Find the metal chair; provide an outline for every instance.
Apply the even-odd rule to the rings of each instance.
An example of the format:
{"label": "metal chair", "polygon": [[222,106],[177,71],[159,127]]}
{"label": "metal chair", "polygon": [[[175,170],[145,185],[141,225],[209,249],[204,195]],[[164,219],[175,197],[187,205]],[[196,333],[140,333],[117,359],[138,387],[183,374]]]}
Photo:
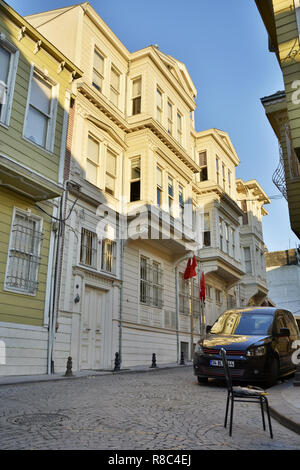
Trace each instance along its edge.
{"label": "metal chair", "polygon": [[233,418],[234,402],[247,402],[252,403],[259,402],[261,407],[262,420],[264,432],[266,429],[264,413],[264,405],[265,405],[267,413],[270,435],[271,438],[273,438],[273,434],[269,409],[268,401],[266,397],[267,393],[263,390],[259,388],[253,388],[249,386],[245,387],[234,387],[232,384],[232,380],[225,349],[221,347],[220,352],[222,359],[228,391],[227,398],[224,426],[226,429],[229,407],[229,402],[231,401],[230,417],[230,421],[229,436],[232,436],[232,426]]}

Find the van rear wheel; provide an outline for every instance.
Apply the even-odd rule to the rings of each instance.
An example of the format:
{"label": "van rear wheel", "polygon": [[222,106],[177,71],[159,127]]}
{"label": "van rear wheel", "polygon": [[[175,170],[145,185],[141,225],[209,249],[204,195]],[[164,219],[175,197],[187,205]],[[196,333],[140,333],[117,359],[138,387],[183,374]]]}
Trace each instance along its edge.
{"label": "van rear wheel", "polygon": [[276,385],[277,382],[279,377],[279,364],[278,360],[274,358],[271,363],[270,366],[268,377],[266,384],[269,387]]}
{"label": "van rear wheel", "polygon": [[200,384],[204,384],[208,382],[208,377],[203,377],[197,376],[198,382]]}

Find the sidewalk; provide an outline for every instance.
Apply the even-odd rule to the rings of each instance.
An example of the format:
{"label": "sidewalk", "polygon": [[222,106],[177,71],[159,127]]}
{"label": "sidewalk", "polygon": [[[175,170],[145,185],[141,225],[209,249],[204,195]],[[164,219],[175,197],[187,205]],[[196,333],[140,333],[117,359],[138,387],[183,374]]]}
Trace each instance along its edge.
{"label": "sidewalk", "polygon": [[[288,428],[300,435],[300,387],[295,387],[292,379],[286,381],[268,389],[268,400],[272,417]],[[85,377],[90,377],[138,372],[146,372],[155,373],[155,371],[177,368],[192,367],[192,362],[187,362],[184,366],[174,363],[159,365],[155,368],[152,368],[148,365],[136,366],[118,371],[113,371],[104,370],[96,371],[92,370],[76,372],[72,377],[65,377],[62,373],[58,374],[29,376],[0,376],[0,386],[5,385],[13,385],[53,381],[74,380]]]}
{"label": "sidewalk", "polygon": [[268,399],[270,407],[270,410],[272,417],[288,428],[297,433],[300,434],[300,387],[293,384],[293,378],[288,380],[273,387],[268,389]]}
{"label": "sidewalk", "polygon": [[94,370],[78,371],[74,372],[71,377],[65,377],[63,373],[53,374],[32,375],[16,376],[0,376],[0,386],[5,385],[13,385],[31,383],[54,381],[70,380],[77,379],[85,377],[98,376],[118,374],[130,373],[135,372],[151,372],[168,369],[177,368],[191,367],[193,363],[190,361],[182,365],[175,363],[165,364],[159,365],[158,364],[156,368],[152,368],[148,365],[133,366],[129,368],[125,368],[119,371],[109,370]]}

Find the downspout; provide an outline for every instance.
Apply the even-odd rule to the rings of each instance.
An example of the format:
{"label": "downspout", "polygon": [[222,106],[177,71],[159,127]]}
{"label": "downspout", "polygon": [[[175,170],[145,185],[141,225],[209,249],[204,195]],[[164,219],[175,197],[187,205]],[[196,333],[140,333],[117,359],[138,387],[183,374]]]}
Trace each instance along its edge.
{"label": "downspout", "polygon": [[[124,256],[125,242],[123,238],[125,234],[123,229],[124,213],[124,204],[126,204],[126,211],[127,209],[127,201],[124,201],[124,182],[125,156],[123,151],[122,160],[122,179],[121,214],[121,218],[119,213],[119,234],[121,235],[120,240],[120,287],[120,295],[119,318],[119,350],[120,368],[122,368],[122,333],[123,323],[122,325],[123,317],[123,296],[124,270]],[[129,74],[129,60],[128,63],[128,72],[125,78],[125,92],[124,113],[127,120],[127,96],[128,92],[127,81],[127,77]],[[122,230],[120,232],[120,221],[121,219]],[[127,217],[126,222],[127,224]]]}
{"label": "downspout", "polygon": [[179,310],[178,291],[178,269],[176,265],[175,270],[175,289],[176,309],[176,330],[177,350],[177,363],[181,362],[180,361],[180,357],[179,340]]}

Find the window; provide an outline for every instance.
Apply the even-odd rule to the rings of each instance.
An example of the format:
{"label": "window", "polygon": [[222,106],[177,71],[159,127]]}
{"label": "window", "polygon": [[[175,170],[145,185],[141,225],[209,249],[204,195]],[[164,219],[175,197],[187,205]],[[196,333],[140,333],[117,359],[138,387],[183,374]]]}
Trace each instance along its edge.
{"label": "window", "polygon": [[225,188],[226,183],[225,176],[225,166],[222,162],[222,173],[223,185],[224,190]]}
{"label": "window", "polygon": [[120,75],[119,73],[113,65],[111,68],[111,74],[110,93],[110,99],[115,106],[118,107],[119,98],[120,90]]}
{"label": "window", "polygon": [[231,230],[231,235],[232,251],[232,257],[235,258],[235,231],[232,227]]}
{"label": "window", "polygon": [[140,260],[140,302],[146,304],[150,305],[150,265],[148,259],[144,257],[141,257]]}
{"label": "window", "polygon": [[163,290],[162,281],[162,272],[160,263],[156,262],[153,261],[152,266],[152,305],[156,307],[162,307],[162,294]]}
{"label": "window", "polygon": [[157,113],[156,118],[161,124],[162,120],[163,104],[162,92],[158,87],[157,90]]}
{"label": "window", "polygon": [[110,149],[107,149],[106,156],[106,170],[105,187],[105,191],[114,196],[115,192],[116,170],[117,157],[116,156]]}
{"label": "window", "polygon": [[162,171],[157,165],[157,206],[160,207],[161,207],[162,203],[163,182],[162,181]]}
{"label": "window", "polygon": [[131,169],[130,190],[130,202],[132,202],[137,201],[141,199],[141,161],[140,157],[138,157],[131,160]]}
{"label": "window", "polygon": [[226,248],[225,246],[226,250],[225,250],[229,255],[229,226],[226,222],[225,225],[225,232]]}
{"label": "window", "polygon": [[92,85],[100,92],[102,92],[103,88],[104,72],[104,58],[100,52],[96,49],[95,48],[94,53],[93,72],[92,81]]}
{"label": "window", "polygon": [[248,273],[252,274],[252,269],[251,254],[250,247],[244,247],[244,253],[245,269],[246,273]]}
{"label": "window", "polygon": [[14,86],[16,74],[19,52],[14,46],[4,39],[0,38],[0,122],[1,122],[7,125],[9,124],[10,112],[13,96]]}
{"label": "window", "polygon": [[185,314],[189,314],[189,304],[190,300],[189,289],[189,281],[188,283],[185,279],[184,281],[183,273],[179,273],[179,309],[180,313]]}
{"label": "window", "polygon": [[211,246],[211,242],[210,223],[210,218],[209,213],[204,213],[204,224],[203,241],[203,245],[206,246]]}
{"label": "window", "polygon": [[5,280],[5,288],[11,290],[18,291],[21,293],[35,294],[38,286],[38,270],[40,263],[40,250],[42,238],[41,227],[41,219],[37,217],[29,215],[16,209],[13,220],[10,238],[10,244],[7,263],[7,270]]}
{"label": "window", "polygon": [[52,150],[54,142],[55,112],[56,105],[54,98],[54,86],[49,80],[42,77],[37,71],[33,71],[30,87],[30,91],[28,99],[28,108],[25,121],[24,132],[24,136],[36,144],[49,150]]}
{"label": "window", "polygon": [[99,176],[98,178],[99,170],[99,154],[100,146],[98,141],[97,141],[89,135],[88,138],[87,150],[86,165],[86,179],[91,183],[97,186],[99,183]]}
{"label": "window", "polygon": [[113,241],[109,239],[104,239],[106,240],[102,240],[102,254],[101,265],[101,269],[109,273],[115,274],[116,270],[116,242]]}
{"label": "window", "polygon": [[172,135],[173,129],[173,107],[170,101],[168,101],[168,133]]}
{"label": "window", "polygon": [[177,113],[177,137],[178,141],[182,146],[182,116],[178,111]]}
{"label": "window", "polygon": [[161,264],[155,261],[151,261],[147,258],[141,255],[140,262],[140,302],[147,305],[161,308],[163,304],[163,300],[162,298],[163,292],[163,288],[162,273]]}
{"label": "window", "polygon": [[173,180],[169,175],[168,180],[168,206],[170,215],[172,215],[173,211],[173,197],[174,195]]}
{"label": "window", "polygon": [[97,268],[97,234],[86,229],[82,227],[81,234],[80,259],[80,263],[93,268]]}
{"label": "window", "polygon": [[217,183],[219,186],[220,182],[219,167],[219,159],[220,158],[216,157],[216,169]]}
{"label": "window", "polygon": [[200,182],[209,180],[208,179],[207,160],[207,156],[206,151],[199,153],[199,157],[200,175]]}
{"label": "window", "polygon": [[133,80],[132,85],[132,115],[140,114],[141,112],[141,78],[138,78]]}
{"label": "window", "polygon": [[211,286],[206,283],[205,287],[205,291],[206,297],[207,298],[211,299],[211,288],[212,290]]}
{"label": "window", "polygon": [[216,301],[217,303],[221,303],[221,292],[220,290],[216,288],[215,291],[215,295]]}
{"label": "window", "polygon": [[229,194],[231,194],[231,172],[232,171],[228,170],[228,186]]}
{"label": "window", "polygon": [[220,249],[223,250],[223,222],[221,218],[219,218],[219,239]]}
{"label": "window", "polygon": [[178,187],[178,197],[179,207],[179,211],[178,215],[179,217],[183,222],[184,218],[184,203],[183,188],[180,184]]}
{"label": "window", "polygon": [[248,220],[247,203],[246,199],[241,201],[241,206],[242,210],[244,213],[242,218],[243,224],[244,225],[248,225],[249,221]]}

